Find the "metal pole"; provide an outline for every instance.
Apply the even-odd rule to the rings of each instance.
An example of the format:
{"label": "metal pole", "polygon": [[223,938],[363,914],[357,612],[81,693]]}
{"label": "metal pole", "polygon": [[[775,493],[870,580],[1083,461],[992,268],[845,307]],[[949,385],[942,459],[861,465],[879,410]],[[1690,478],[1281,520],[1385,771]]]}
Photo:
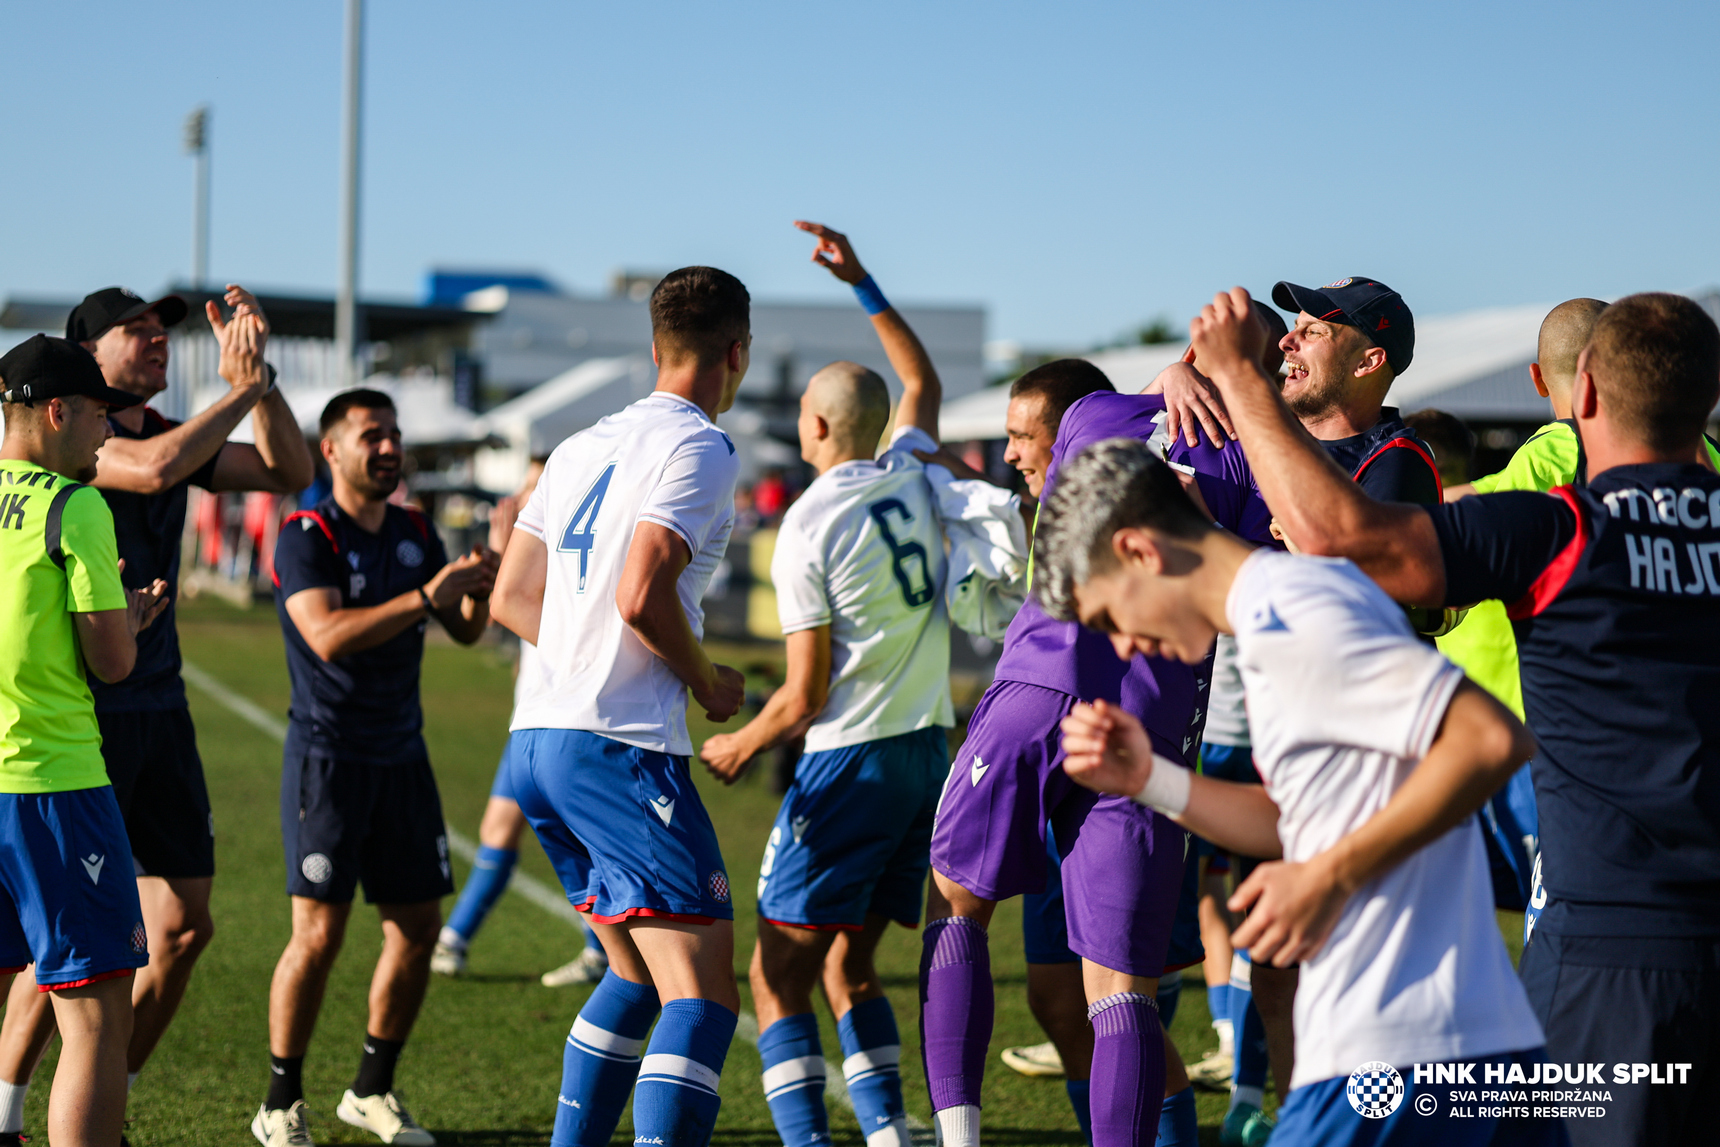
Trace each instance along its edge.
{"label": "metal pole", "polygon": [[193,223],[191,284],[195,287],[202,287],[207,283],[210,224],[210,162],[209,145],[210,109],[206,104],[193,110],[187,118],[185,126],[185,150],[193,155],[195,160],[194,216]]}
{"label": "metal pole", "polygon": [[339,261],[340,273],[336,311],[336,343],[338,358],[348,386],[358,380],[357,347],[358,332],[357,317],[358,231],[362,63],[363,0],[346,0],[346,17],[343,115],[343,146]]}

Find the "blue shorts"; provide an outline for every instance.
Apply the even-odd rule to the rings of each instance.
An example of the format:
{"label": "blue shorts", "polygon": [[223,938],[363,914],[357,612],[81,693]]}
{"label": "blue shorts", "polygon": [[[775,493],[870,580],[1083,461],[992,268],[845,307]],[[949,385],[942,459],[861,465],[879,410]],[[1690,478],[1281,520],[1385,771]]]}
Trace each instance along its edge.
{"label": "blue shorts", "polygon": [[[1262,781],[1254,764],[1251,746],[1234,746],[1203,742],[1199,751],[1199,770],[1202,775],[1235,783],[1259,785]],[[1215,859],[1209,870],[1215,873],[1231,871],[1230,863],[1225,852],[1204,839],[1196,838],[1199,855]],[[1254,858],[1238,857],[1235,881],[1239,886],[1261,862]]]}
{"label": "blue shorts", "polygon": [[[1568,1147],[1564,1121],[1554,1118],[1496,1118],[1481,1113],[1493,1104],[1479,1104],[1475,1098],[1486,1087],[1485,1064],[1521,1064],[1526,1075],[1547,1058],[1539,1048],[1530,1050],[1454,1062],[1476,1065],[1469,1070],[1474,1081],[1455,1084],[1416,1083],[1410,1066],[1399,1068],[1396,1084],[1382,1081],[1380,1072],[1333,1078],[1295,1088],[1279,1108],[1271,1147]],[[1379,1117],[1365,1117],[1355,1104],[1382,1113]],[[1509,1090],[1535,1092],[1536,1088],[1511,1085]],[[1506,1085],[1493,1083],[1491,1089],[1503,1089]]]}
{"label": "blue shorts", "polygon": [[435,778],[427,758],[392,766],[342,760],[323,748],[289,749],[285,753],[281,793],[281,818],[289,894],[329,903],[349,903],[362,880],[368,904],[415,904],[439,899],[454,892],[444,821]]}
{"label": "blue shorts", "polygon": [[[1570,1120],[1571,1139],[1579,1145],[1648,1145],[1714,1142],[1713,1096],[1720,1091],[1720,938],[1571,937],[1549,933],[1537,928],[1523,954],[1520,974],[1530,1004],[1545,1032],[1548,1056],[1561,1063],[1607,1063],[1606,1086],[1612,1097],[1604,1118]],[[1651,1077],[1621,1084],[1613,1081],[1613,1064],[1690,1064],[1685,1082],[1669,1085]]]}
{"label": "blue shorts", "polygon": [[128,837],[112,787],[104,787],[43,794],[0,794],[0,974],[14,973],[35,962],[37,984],[43,991],[76,987],[129,974],[148,963],[146,932],[142,920]]}
{"label": "blue shorts", "polygon": [[919,924],[937,802],[949,769],[946,730],[935,726],[888,738],[802,755],[773,826],[761,865],[758,889],[758,915],[769,922],[805,927],[858,930],[869,914],[881,915],[912,928]]}
{"label": "blue shorts", "polygon": [[512,732],[506,756],[512,791],[556,871],[571,903],[599,923],[614,923],[631,916],[650,916],[699,923],[733,919],[730,886],[713,827],[692,781],[688,758],[637,748],[605,736],[579,730],[533,729]]}
{"label": "blue shorts", "polygon": [[511,736],[505,746],[497,767],[489,797],[504,799],[517,802],[514,792],[510,766],[510,752],[513,742]]}
{"label": "blue shorts", "polygon": [[1046,850],[1049,860],[1045,892],[1023,895],[1023,936],[1026,962],[1032,964],[1061,964],[1077,962],[1081,958],[1068,946],[1068,931],[1061,877],[1061,866],[1054,832],[1048,831],[1046,835]]}

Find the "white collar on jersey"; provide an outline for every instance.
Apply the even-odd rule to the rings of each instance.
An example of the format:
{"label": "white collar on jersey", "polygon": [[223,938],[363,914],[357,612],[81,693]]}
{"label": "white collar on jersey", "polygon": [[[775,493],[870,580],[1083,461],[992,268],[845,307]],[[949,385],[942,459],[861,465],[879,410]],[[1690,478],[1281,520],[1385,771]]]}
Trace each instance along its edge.
{"label": "white collar on jersey", "polygon": [[655,390],[640,401],[650,401],[656,399],[660,399],[683,406],[706,421],[714,423],[704,411],[689,399],[667,391]]}

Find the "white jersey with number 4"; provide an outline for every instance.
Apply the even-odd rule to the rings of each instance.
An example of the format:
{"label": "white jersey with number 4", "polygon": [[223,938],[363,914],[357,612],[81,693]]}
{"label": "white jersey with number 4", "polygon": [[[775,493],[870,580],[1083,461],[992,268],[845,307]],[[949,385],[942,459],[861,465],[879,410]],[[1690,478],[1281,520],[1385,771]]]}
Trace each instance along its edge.
{"label": "white jersey with number 4", "polygon": [[[1306,862],[1367,822],[1389,802],[1431,747],[1463,672],[1414,636],[1401,609],[1349,561],[1295,556],[1261,549],[1243,563],[1228,594],[1227,615],[1234,629],[1256,762],[1268,793],[1280,809],[1278,830],[1287,862]],[[1509,959],[1496,921],[1489,865],[1476,819],[1472,816],[1357,890],[1346,902],[1327,942],[1301,969],[1294,1005],[1296,1056],[1291,1088],[1349,1075],[1365,1062],[1382,1061],[1404,1072],[1414,1064],[1467,1059],[1541,1047],[1544,1038]]]}
{"label": "white jersey with number 4", "polygon": [[687,687],[648,649],[618,613],[616,595],[636,526],[645,521],[670,529],[686,543],[692,558],[677,582],[678,595],[695,635],[703,634],[702,597],[726,549],[733,523],[738,461],[732,441],[692,402],[664,392],[656,392],[563,441],[555,450],[516,525],[546,543],[548,562],[536,658],[521,673],[511,729],[557,728],[589,731],[644,749],[683,755],[692,753],[686,725]]}
{"label": "white jersey with number 4", "polygon": [[831,468],[814,481],[783,517],[771,566],[782,629],[785,635],[827,624],[831,629],[831,674],[828,701],[806,734],[806,751],[823,751],[895,736],[931,726],[953,726],[949,673],[949,625],[944,593],[947,562],[932,490],[912,449],[934,451],[938,445],[922,431],[910,428],[899,433],[879,460],[853,460]]}

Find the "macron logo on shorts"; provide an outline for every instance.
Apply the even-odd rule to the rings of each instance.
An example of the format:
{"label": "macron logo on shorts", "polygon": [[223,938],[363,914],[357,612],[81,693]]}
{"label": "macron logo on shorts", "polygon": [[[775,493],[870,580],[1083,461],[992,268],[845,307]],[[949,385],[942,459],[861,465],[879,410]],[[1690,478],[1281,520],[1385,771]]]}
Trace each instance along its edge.
{"label": "macron logo on shorts", "polygon": [[672,819],[675,803],[673,799],[661,795],[650,802],[652,807],[664,825],[669,826]]}
{"label": "macron logo on shorts", "polygon": [[99,884],[99,878],[106,858],[93,853],[87,858],[81,858],[81,862],[92,883]]}
{"label": "macron logo on shorts", "polygon": [[976,787],[990,766],[986,765],[977,753],[970,767],[971,783],[972,787]]}

